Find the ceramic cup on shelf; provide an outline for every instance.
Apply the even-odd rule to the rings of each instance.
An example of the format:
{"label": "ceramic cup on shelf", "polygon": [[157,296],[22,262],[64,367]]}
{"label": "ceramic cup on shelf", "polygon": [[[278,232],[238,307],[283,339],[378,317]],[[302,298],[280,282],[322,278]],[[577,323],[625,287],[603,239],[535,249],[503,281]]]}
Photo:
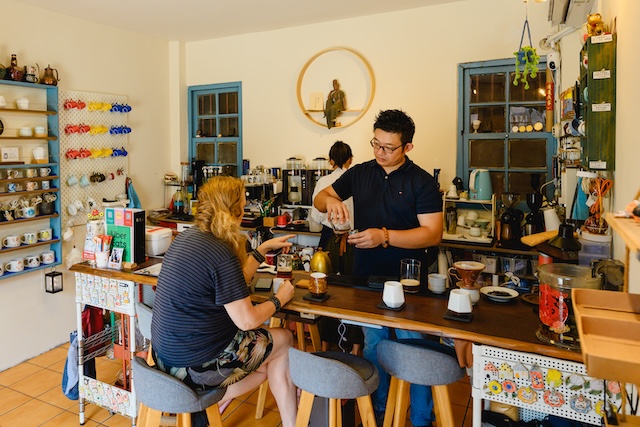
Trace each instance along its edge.
{"label": "ceramic cup on shelf", "polygon": [[16,235],[9,235],[4,238],[2,242],[3,246],[7,248],[18,247],[20,246],[20,236]]}
{"label": "ceramic cup on shelf", "polygon": [[29,268],[32,268],[40,266],[40,260],[39,256],[28,256],[24,258],[24,265]]}
{"label": "ceramic cup on shelf", "polygon": [[47,167],[43,167],[38,169],[38,173],[40,177],[45,177],[49,176],[52,170],[51,168]]}
{"label": "ceramic cup on shelf", "polygon": [[28,178],[33,178],[38,176],[38,170],[34,168],[27,168],[29,169],[25,169],[25,176]]}
{"label": "ceramic cup on shelf", "polygon": [[33,244],[37,242],[38,241],[37,234],[34,232],[25,232],[21,237],[21,242],[24,244]]}
{"label": "ceramic cup on shelf", "polygon": [[48,250],[50,251],[46,251],[41,254],[40,255],[40,259],[42,264],[51,264],[55,262],[55,252],[52,250]]}
{"label": "ceramic cup on shelf", "polygon": [[10,261],[5,264],[5,271],[10,272],[20,272],[24,270],[24,263],[22,259],[11,259]]}
{"label": "ceramic cup on shelf", "polygon": [[44,228],[37,231],[37,237],[39,241],[48,241],[52,239],[53,235],[52,228]]}

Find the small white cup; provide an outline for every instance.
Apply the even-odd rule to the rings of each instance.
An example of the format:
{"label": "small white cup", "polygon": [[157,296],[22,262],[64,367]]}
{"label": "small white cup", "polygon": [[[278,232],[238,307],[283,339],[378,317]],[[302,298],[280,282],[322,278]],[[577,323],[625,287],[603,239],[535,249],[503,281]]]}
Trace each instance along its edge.
{"label": "small white cup", "polygon": [[278,292],[279,287],[285,279],[283,278],[274,278],[272,283],[273,285],[273,290],[274,294]]}
{"label": "small white cup", "polygon": [[19,272],[24,270],[24,263],[22,259],[11,259],[10,261],[6,263],[4,267],[5,271],[12,272]]}
{"label": "small white cup", "polygon": [[388,281],[384,283],[383,294],[382,300],[388,307],[393,308],[400,308],[405,301],[403,286],[399,281]]}
{"label": "small white cup", "polygon": [[46,136],[46,131],[44,126],[36,126],[34,129],[34,134],[39,137]]}
{"label": "small white cup", "polygon": [[109,254],[108,250],[103,252],[96,252],[95,255],[96,267],[101,268],[106,268],[108,265]]}
{"label": "small white cup", "polygon": [[445,292],[446,288],[446,275],[437,273],[432,273],[428,275],[428,289],[432,292],[438,294]]}
{"label": "small white cup", "polygon": [[464,289],[452,289],[449,296],[448,307],[449,310],[458,313],[472,313],[472,305],[470,296],[468,291]]}
{"label": "small white cup", "polygon": [[40,255],[40,259],[42,264],[51,264],[55,262],[55,252],[51,250],[50,251],[46,251],[41,254]]}

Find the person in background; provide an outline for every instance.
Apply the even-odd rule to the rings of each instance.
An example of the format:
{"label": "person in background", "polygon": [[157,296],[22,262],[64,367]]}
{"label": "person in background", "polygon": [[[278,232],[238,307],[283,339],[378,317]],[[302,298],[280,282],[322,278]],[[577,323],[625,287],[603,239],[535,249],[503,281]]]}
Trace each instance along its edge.
{"label": "person in background", "polygon": [[[326,214],[313,207],[311,211],[311,218],[315,221],[322,224],[322,228],[319,246],[328,253],[332,263],[333,272],[346,275],[351,275],[354,246],[346,244],[347,234],[339,236],[335,235],[331,223]],[[322,351],[329,351],[332,343],[337,344],[343,351],[347,350],[354,354],[360,354],[363,341],[363,336],[361,328],[356,326],[344,325],[339,319],[322,318],[319,322],[319,329],[322,342]],[[332,173],[319,179],[314,189],[312,200],[316,197],[318,193],[335,182],[351,165],[353,158],[352,150],[349,145],[341,141],[336,141],[329,150],[329,162],[334,169]],[[350,213],[351,222],[353,220],[353,202],[350,198],[344,201]]]}
{"label": "person in background", "polygon": [[[353,196],[356,233],[348,236],[348,243],[355,245],[354,261],[352,275],[365,278],[373,275],[398,277],[402,258],[413,258],[422,261],[424,276],[430,263],[426,249],[438,245],[442,236],[442,201],[434,178],[410,160],[407,154],[413,147],[414,121],[401,110],[388,110],[379,112],[373,127],[374,135],[370,142],[375,159],[355,166],[347,171],[331,186],[326,188],[315,198],[314,205],[317,209],[340,221],[347,221],[352,217],[349,210],[343,201]],[[376,329],[364,327],[364,357],[376,365],[380,376],[380,385],[372,395],[377,421],[381,423],[384,416],[389,385],[389,377],[377,362],[376,347],[381,339],[393,339],[391,328]],[[429,426],[433,420],[433,403],[430,387],[411,385],[411,408],[410,419],[413,426]],[[423,338],[420,333],[398,329],[394,331],[397,339]]]}
{"label": "person in background", "polygon": [[[290,234],[266,241],[248,255],[246,251],[246,239],[240,231],[240,225],[246,201],[244,184],[240,179],[219,175],[203,185],[198,194],[199,204],[194,226],[180,233],[173,242],[164,257],[154,299],[151,338],[154,359],[158,368],[180,379],[191,388],[198,390],[227,387],[222,404],[257,387],[268,378],[284,427],[294,427],[297,412],[296,391],[289,374],[288,349],[294,344],[290,330],[263,328],[264,323],[290,301],[294,293],[294,288],[290,281],[283,281],[275,295],[265,302],[255,305],[251,303],[249,283],[268,251],[291,247]],[[194,427],[208,426],[205,412],[191,414]]]}

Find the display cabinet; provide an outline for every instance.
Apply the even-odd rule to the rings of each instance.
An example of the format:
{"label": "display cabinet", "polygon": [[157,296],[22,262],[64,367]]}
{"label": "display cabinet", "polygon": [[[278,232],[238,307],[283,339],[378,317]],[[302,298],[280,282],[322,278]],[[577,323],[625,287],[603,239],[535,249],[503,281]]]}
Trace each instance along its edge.
{"label": "display cabinet", "polygon": [[580,54],[581,68],[580,84],[582,105],[581,109],[583,124],[578,120],[578,129],[583,128],[581,143],[583,151],[582,164],[592,170],[615,170],[616,91],[616,34],[606,34],[599,36],[591,36],[587,41]]}
{"label": "display cabinet", "polygon": [[6,104],[0,108],[0,189],[0,263],[4,272],[0,279],[52,267],[61,264],[60,179],[58,125],[58,87],[0,80],[0,93]]}
{"label": "display cabinet", "polygon": [[[445,242],[450,242],[454,243],[491,245],[493,243],[496,211],[495,194],[488,200],[455,199],[443,196],[443,213],[444,217],[443,221],[444,227],[442,240]],[[476,221],[483,226],[477,231],[481,234],[473,236],[476,233],[471,232],[471,225],[475,225]],[[447,213],[454,211],[456,213],[455,218],[448,218]],[[456,226],[447,227],[454,220],[455,220]],[[470,217],[470,212],[476,213]],[[465,220],[469,217],[469,221]]]}

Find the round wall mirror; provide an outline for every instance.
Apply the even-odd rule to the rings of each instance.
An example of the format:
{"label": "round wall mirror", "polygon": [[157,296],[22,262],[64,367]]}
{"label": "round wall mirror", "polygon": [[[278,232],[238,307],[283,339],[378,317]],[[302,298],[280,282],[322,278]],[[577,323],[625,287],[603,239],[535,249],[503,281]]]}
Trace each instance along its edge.
{"label": "round wall mirror", "polygon": [[363,56],[350,48],[336,47],[324,50],[315,55],[305,64],[300,73],[297,84],[297,98],[300,109],[307,118],[317,125],[329,129],[337,129],[348,126],[358,121],[367,111],[371,105],[375,91],[375,81],[372,68]]}

